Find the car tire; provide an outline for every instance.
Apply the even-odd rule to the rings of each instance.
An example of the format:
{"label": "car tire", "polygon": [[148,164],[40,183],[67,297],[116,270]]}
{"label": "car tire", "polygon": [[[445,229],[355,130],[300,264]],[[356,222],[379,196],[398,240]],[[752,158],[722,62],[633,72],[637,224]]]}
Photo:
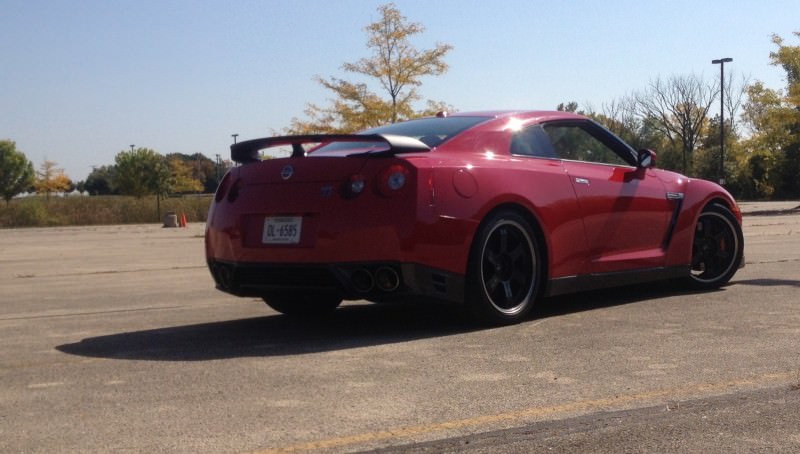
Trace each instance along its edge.
{"label": "car tire", "polygon": [[744,245],[742,229],[736,217],[727,207],[717,204],[711,204],[703,210],[698,219],[694,232],[692,248],[690,276],[687,281],[693,289],[705,290],[717,288],[727,283],[739,268],[743,257],[743,249]]}
{"label": "car tire", "polygon": [[528,221],[521,215],[513,211],[500,211],[487,218],[482,224],[472,247],[468,269],[465,304],[468,314],[478,322],[494,325],[512,324],[521,321],[530,311],[539,293],[541,277],[541,256],[537,239]]}
{"label": "car tire", "polygon": [[337,296],[330,295],[294,294],[292,295],[270,295],[262,298],[267,305],[276,311],[286,315],[307,318],[323,316],[331,313],[342,303],[342,298]]}

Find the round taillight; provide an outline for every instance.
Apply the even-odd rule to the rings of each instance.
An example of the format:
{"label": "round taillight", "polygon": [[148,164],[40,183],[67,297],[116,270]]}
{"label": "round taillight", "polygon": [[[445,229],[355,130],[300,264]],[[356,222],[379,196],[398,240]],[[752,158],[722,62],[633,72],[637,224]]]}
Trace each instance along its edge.
{"label": "round taillight", "polygon": [[392,173],[388,176],[387,183],[388,188],[393,191],[397,191],[401,189],[405,185],[406,177],[404,172],[400,171],[397,171]]}
{"label": "round taillight", "polygon": [[367,187],[367,182],[365,177],[361,174],[353,174],[346,180],[342,186],[342,196],[347,199],[357,198]]}
{"label": "round taillight", "polygon": [[385,196],[391,196],[401,191],[406,185],[409,172],[407,168],[399,164],[395,164],[385,169],[381,174],[379,180],[379,184],[380,192]]}
{"label": "round taillight", "polygon": [[352,195],[357,195],[363,192],[366,186],[366,181],[363,175],[358,174],[350,177],[349,182],[349,187],[348,185],[349,190]]}

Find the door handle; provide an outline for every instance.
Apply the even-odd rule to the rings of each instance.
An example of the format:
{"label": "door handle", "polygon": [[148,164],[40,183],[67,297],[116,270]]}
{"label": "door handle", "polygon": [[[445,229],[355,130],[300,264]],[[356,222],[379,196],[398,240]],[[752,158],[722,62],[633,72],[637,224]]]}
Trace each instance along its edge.
{"label": "door handle", "polygon": [[588,179],[576,177],[575,179],[575,183],[580,184],[584,184],[589,185],[590,183],[590,181]]}

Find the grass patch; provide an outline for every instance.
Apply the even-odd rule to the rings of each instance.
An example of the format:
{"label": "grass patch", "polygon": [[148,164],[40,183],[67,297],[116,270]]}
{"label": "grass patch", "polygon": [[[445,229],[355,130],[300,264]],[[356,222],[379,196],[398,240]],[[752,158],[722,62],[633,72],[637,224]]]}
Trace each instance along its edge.
{"label": "grass patch", "polygon": [[212,195],[168,197],[160,202],[160,214],[158,211],[155,197],[139,198],[123,196],[59,197],[48,198],[36,196],[14,199],[8,204],[0,203],[0,228],[42,227],[82,225],[97,225],[161,223],[166,212],[185,214],[188,222],[205,222]]}

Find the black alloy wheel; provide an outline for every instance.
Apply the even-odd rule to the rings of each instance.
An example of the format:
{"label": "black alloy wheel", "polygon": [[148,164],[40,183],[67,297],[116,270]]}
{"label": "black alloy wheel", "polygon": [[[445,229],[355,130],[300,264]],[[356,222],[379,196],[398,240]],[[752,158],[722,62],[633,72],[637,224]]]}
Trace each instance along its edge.
{"label": "black alloy wheel", "polygon": [[472,315],[481,322],[493,324],[507,324],[519,322],[531,309],[538,293],[540,281],[540,257],[537,240],[529,223],[524,217],[512,211],[502,211],[487,218],[476,239],[471,256],[468,286],[467,307]]}
{"label": "black alloy wheel", "polygon": [[692,249],[692,256],[690,281],[694,287],[702,289],[710,289],[720,287],[729,281],[738,269],[743,258],[743,248],[744,244],[742,230],[738,221],[731,211],[722,205],[711,204],[700,215],[695,228]]}

